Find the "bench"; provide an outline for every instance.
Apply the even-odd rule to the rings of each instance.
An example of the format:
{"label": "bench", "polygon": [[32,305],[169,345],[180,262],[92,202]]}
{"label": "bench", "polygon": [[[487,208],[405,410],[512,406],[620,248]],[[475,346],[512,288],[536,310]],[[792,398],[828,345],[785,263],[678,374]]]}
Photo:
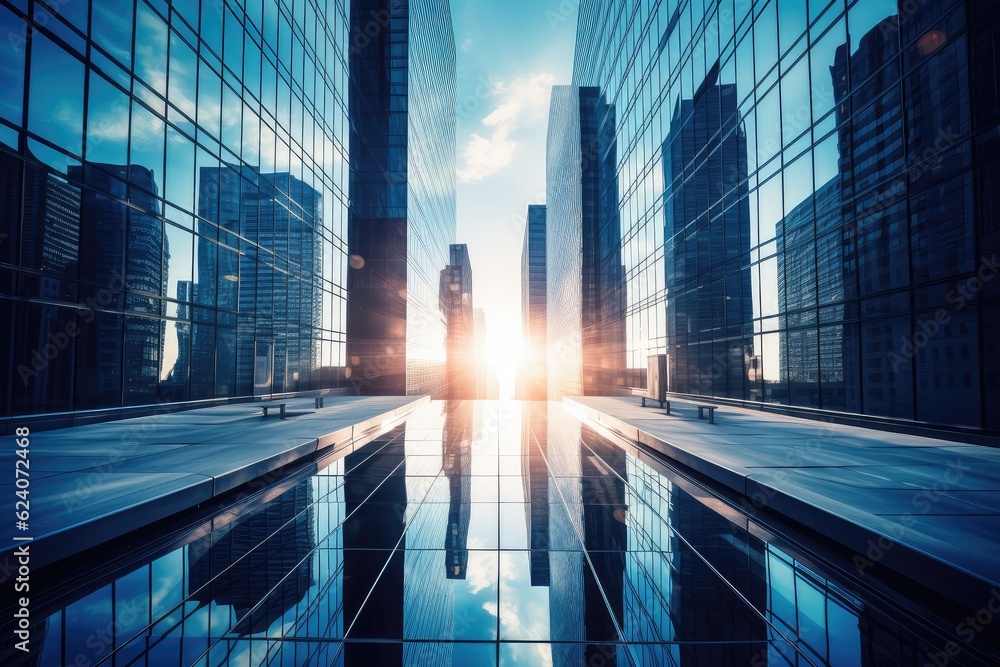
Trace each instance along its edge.
{"label": "bench", "polygon": [[[657,401],[660,403],[660,407],[663,408],[665,402],[667,405],[667,411],[669,415],[669,401]],[[646,401],[648,397],[641,397],[641,407],[646,407]],[[652,398],[649,399],[655,401],[658,399]]]}
{"label": "bench", "polygon": [[284,420],[286,417],[286,403],[278,403],[274,404],[268,404],[262,406],[263,412],[263,416],[265,419],[267,418],[269,409],[277,408],[279,412],[280,419]]}
{"label": "bench", "polygon": [[705,419],[704,413],[707,409],[708,413],[708,420],[710,424],[714,424],[714,413],[718,406],[706,405],[698,405],[698,419]]}

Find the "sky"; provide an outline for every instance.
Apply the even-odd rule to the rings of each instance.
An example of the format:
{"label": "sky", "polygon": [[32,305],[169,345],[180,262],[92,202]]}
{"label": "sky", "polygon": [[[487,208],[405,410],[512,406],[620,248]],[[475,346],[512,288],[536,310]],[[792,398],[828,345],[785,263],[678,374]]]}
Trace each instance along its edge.
{"label": "sky", "polygon": [[545,201],[545,148],[550,90],[553,84],[570,84],[575,40],[578,0],[451,0],[457,51],[458,89],[458,243],[468,243],[473,273],[473,296],[475,307],[485,309],[491,359],[497,361],[503,387],[510,389],[520,340],[520,265],[527,206]]}

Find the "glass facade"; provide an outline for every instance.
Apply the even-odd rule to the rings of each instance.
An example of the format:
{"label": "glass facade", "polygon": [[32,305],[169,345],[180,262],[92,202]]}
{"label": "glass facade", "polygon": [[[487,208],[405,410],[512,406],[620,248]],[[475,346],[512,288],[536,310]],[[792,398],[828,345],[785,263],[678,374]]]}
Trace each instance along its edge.
{"label": "glass facade", "polygon": [[[768,665],[797,666],[922,665],[947,656],[950,665],[996,665],[996,634],[984,631],[973,643],[958,639],[969,610],[920,597],[918,587],[892,587],[873,571],[858,576],[846,553],[830,564],[736,510],[729,502],[674,471],[601,436],[557,403],[494,403],[449,400],[424,406],[398,425],[238,501],[171,526],[173,539],[108,546],[86,569],[48,573],[46,594],[33,603],[32,664],[256,665],[606,665],[611,666]],[[12,665],[16,652],[9,641],[0,653]],[[16,619],[7,616],[0,624],[10,634]]]}
{"label": "glass facade", "polygon": [[[1000,20],[998,2],[847,0],[646,0],[638,2],[584,0],[581,4],[573,84],[596,87],[608,102],[596,119],[597,133],[613,133],[615,149],[600,154],[599,189],[615,189],[615,205],[598,210],[605,224],[614,215],[626,297],[623,315],[601,316],[603,328],[624,326],[626,386],[643,387],[647,354],[668,354],[670,391],[922,422],[996,433],[1000,416],[986,408],[1000,402],[1000,280],[998,219],[994,194],[998,170],[998,67],[995,28]],[[566,152],[549,172],[549,187],[578,156]],[[554,98],[553,127],[584,122],[560,113]]]}
{"label": "glass facade", "polygon": [[445,394],[448,399],[479,399],[479,368],[476,315],[473,303],[473,275],[467,244],[451,244],[449,265],[440,272],[440,296],[446,317],[446,371]]}
{"label": "glass facade", "polygon": [[263,0],[244,2],[113,0],[61,3],[14,0],[0,6],[0,139],[0,339],[11,353],[0,360],[0,417],[59,413],[251,396],[341,386],[345,364],[348,191],[348,12],[344,0]]}
{"label": "glass facade", "polygon": [[552,90],[546,152],[546,236],[547,356],[548,394],[550,398],[582,394],[583,239],[584,231],[583,163],[580,92],[578,88],[571,86],[554,86]]}
{"label": "glass facade", "polygon": [[522,352],[522,363],[518,379],[518,398],[525,400],[544,400],[547,396],[547,314],[546,207],[542,205],[530,205],[528,209],[521,260]]}
{"label": "glass facade", "polygon": [[547,251],[547,289],[552,296],[548,318],[548,335],[550,339],[548,389],[550,399],[568,395],[610,395],[626,392],[624,311],[626,307],[624,273],[620,257],[621,240],[618,213],[618,189],[608,165],[613,165],[615,152],[614,109],[596,87],[555,86],[552,93],[547,150],[547,202],[551,230]]}
{"label": "glass facade", "polygon": [[352,26],[350,70],[357,94],[351,97],[350,252],[348,332],[349,380],[359,392],[377,394],[440,394],[444,391],[446,321],[439,297],[440,271],[449,264],[449,246],[456,238],[456,72],[454,35],[449,3],[445,0],[356,0],[351,3]]}

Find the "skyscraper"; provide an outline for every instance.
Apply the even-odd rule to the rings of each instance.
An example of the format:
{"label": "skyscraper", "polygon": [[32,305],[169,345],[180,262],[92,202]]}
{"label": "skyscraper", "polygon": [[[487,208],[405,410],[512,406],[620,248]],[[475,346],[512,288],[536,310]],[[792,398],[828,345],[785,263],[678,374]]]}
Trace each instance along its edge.
{"label": "skyscraper", "polygon": [[528,209],[521,260],[522,355],[521,365],[518,370],[517,387],[517,398],[525,400],[544,400],[547,396],[547,314],[546,207],[542,205],[530,205]]}
{"label": "skyscraper", "polygon": [[546,200],[548,320],[548,396],[613,394],[626,391],[624,356],[624,328],[613,325],[616,318],[623,318],[623,275],[617,249],[620,245],[617,203],[617,179],[607,163],[615,154],[615,109],[607,104],[597,87],[553,87],[547,150]]}
{"label": "skyscraper", "polygon": [[350,100],[351,115],[350,198],[348,337],[350,383],[359,393],[382,394],[439,393],[445,381],[445,320],[438,299],[438,272],[448,264],[448,247],[456,238],[455,172],[456,136],[456,78],[454,37],[449,3],[445,0],[362,0],[351,3],[352,26],[349,73],[357,86]]}
{"label": "skyscraper", "polygon": [[[753,308],[750,273],[742,270],[741,260],[750,253],[750,215],[747,199],[738,196],[746,189],[740,178],[746,171],[746,139],[737,107],[737,87],[716,85],[717,70],[712,71],[691,99],[680,99],[672,113],[670,129],[662,148],[664,194],[666,295],[666,343],[671,391],[743,397],[745,367],[754,354],[752,331]],[[739,203],[726,209],[706,206],[718,194],[729,194]],[[704,372],[715,367],[726,372]]]}
{"label": "skyscraper", "polygon": [[[995,364],[1000,282],[993,280],[998,243],[990,184],[994,182],[997,124],[996,71],[990,20],[996,20],[997,4],[944,0],[915,4],[885,0],[849,3],[765,2],[700,5],[651,0],[624,6],[586,0],[580,6],[573,86],[595,87],[615,105],[601,112],[607,119],[620,109],[615,130],[617,154],[600,156],[600,168],[617,175],[621,241],[618,248],[626,284],[627,373],[630,386],[642,388],[647,355],[670,354],[669,384],[674,392],[897,419],[976,437],[997,435],[1000,421],[986,408],[1000,397]],[[555,98],[551,129],[589,126],[584,116],[557,115]],[[548,181],[579,159],[566,151]]]}
{"label": "skyscraper", "polygon": [[[444,320],[437,300],[437,278],[455,234],[455,63],[450,11],[444,0],[332,2],[267,0],[262,4],[120,2],[95,0],[58,13],[37,5],[49,22],[28,28],[36,2],[0,6],[0,30],[14,37],[0,46],[0,250],[0,338],[14,353],[0,362],[0,421],[31,415],[64,421],[79,412],[127,407],[138,413],[203,401],[245,400],[273,393],[347,388],[376,393],[418,393],[441,385],[444,367]],[[357,313],[383,313],[376,322],[353,317],[356,364],[347,355],[349,271]]]}
{"label": "skyscraper", "polygon": [[446,321],[446,379],[441,397],[453,399],[478,399],[478,357],[477,334],[472,292],[473,282],[471,262],[466,244],[451,244],[449,264],[442,270],[440,294]]}

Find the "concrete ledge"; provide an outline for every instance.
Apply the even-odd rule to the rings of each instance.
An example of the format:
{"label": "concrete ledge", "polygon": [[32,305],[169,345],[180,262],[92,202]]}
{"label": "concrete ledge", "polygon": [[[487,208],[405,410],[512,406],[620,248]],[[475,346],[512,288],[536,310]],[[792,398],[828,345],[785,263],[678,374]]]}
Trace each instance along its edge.
{"label": "concrete ledge", "polygon": [[[285,420],[261,420],[259,406],[249,402],[41,432],[29,435],[30,508],[29,530],[17,532],[12,521],[0,527],[0,567],[18,546],[14,536],[32,536],[32,568],[51,564],[203,503],[289,465],[346,449],[403,421],[411,411],[430,402],[428,397],[344,397],[330,397],[326,408],[299,413],[305,406],[314,407],[312,398],[289,400],[290,417]],[[1,437],[0,461],[13,471],[16,456],[13,436]],[[13,475],[0,483],[0,494],[13,499],[15,488]]]}
{"label": "concrete ledge", "polygon": [[731,407],[719,408],[716,426],[697,419],[694,402],[672,400],[671,416],[656,408],[640,408],[638,398],[576,397],[563,399],[567,409],[629,441],[638,443],[744,497],[743,506],[748,515],[763,511],[794,522],[824,538],[852,551],[858,577],[887,569],[921,583],[940,594],[976,610],[988,601],[991,589],[1000,586],[1000,561],[996,557],[1000,544],[1000,452],[992,448],[811,420]]}

